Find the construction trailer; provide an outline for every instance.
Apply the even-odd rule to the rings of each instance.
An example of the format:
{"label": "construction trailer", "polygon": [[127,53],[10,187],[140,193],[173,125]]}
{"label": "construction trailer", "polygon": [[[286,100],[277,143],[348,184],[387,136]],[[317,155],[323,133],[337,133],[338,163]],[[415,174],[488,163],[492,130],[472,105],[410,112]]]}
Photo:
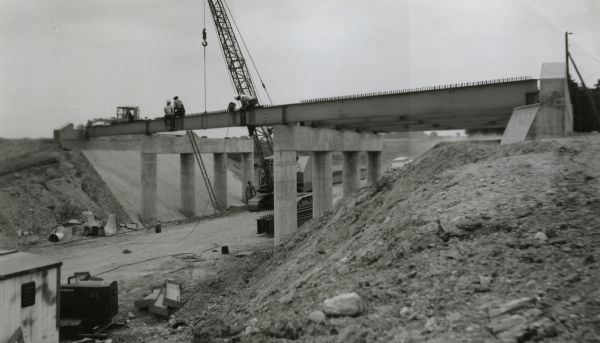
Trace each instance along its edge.
{"label": "construction trailer", "polygon": [[62,262],[54,261],[47,258],[15,250],[0,250],[0,342],[43,342],[51,343],[59,341],[60,270]]}

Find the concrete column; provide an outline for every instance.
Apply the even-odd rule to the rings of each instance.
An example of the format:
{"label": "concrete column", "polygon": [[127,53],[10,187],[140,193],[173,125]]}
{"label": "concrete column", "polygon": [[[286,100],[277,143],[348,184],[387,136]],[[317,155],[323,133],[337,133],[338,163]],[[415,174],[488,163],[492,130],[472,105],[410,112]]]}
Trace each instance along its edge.
{"label": "concrete column", "polygon": [[248,184],[248,181],[252,182],[252,183],[255,188],[258,186],[254,184],[254,160],[253,153],[241,153],[241,173],[242,191],[241,198],[244,203],[248,203],[248,199],[246,197],[246,188]]}
{"label": "concrete column", "polygon": [[275,245],[281,244],[286,236],[296,231],[297,227],[297,206],[296,202],[297,192],[297,172],[296,151],[274,151],[274,237]]}
{"label": "concrete column", "polygon": [[383,165],[382,157],[383,155],[381,151],[368,151],[367,154],[368,163],[367,176],[367,181],[369,186],[375,185],[375,184],[382,173],[382,163]]}
{"label": "concrete column", "polygon": [[360,183],[360,163],[359,156],[360,156],[358,151],[344,151],[343,154],[343,195],[344,197],[348,196],[354,192],[359,189]]}
{"label": "concrete column", "polygon": [[332,191],[332,152],[313,152],[312,161],[312,178],[313,200],[313,218],[316,218],[332,207],[333,202]]}
{"label": "concrete column", "polygon": [[141,153],[141,189],[141,217],[145,224],[152,226],[156,224],[157,206],[157,155],[152,153]]}
{"label": "concrete column", "polygon": [[213,177],[214,176],[213,188],[217,202],[218,210],[224,210],[228,207],[227,198],[227,153],[213,153],[214,161]]}
{"label": "concrete column", "polygon": [[181,205],[181,213],[190,218],[195,216],[195,158],[194,154],[188,153],[180,154],[180,183]]}

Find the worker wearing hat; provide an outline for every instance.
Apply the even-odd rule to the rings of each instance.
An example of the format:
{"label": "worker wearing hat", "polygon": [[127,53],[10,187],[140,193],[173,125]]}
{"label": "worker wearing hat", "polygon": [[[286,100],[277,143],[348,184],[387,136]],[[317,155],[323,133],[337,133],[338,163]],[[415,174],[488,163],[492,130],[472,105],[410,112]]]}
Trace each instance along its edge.
{"label": "worker wearing hat", "polygon": [[177,95],[173,98],[174,102],[174,113],[175,117],[179,118],[183,118],[185,115],[185,108],[182,102]]}
{"label": "worker wearing hat", "polygon": [[241,106],[240,110],[244,111],[245,110],[250,108],[258,104],[258,100],[254,97],[246,94],[235,95],[235,100],[237,100],[241,102]]}

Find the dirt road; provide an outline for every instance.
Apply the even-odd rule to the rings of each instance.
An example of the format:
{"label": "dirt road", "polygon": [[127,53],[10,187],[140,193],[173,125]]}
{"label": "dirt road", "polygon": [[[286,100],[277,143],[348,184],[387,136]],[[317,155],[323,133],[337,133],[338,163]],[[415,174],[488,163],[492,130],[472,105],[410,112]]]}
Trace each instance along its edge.
{"label": "dirt road", "polygon": [[[221,245],[227,244],[233,252],[249,245],[269,242],[272,239],[256,235],[255,219],[265,213],[241,212],[229,216],[203,220],[199,222],[178,225],[164,226],[159,234],[145,230],[107,238],[100,238],[85,240],[58,246],[54,245],[31,248],[30,252],[64,262],[61,271],[63,281],[77,271],[89,271],[94,275],[124,265],[148,259],[157,258],[150,261],[120,268],[101,275],[106,279],[122,281],[136,279],[156,272],[167,261],[176,259],[172,257],[159,258],[157,257],[181,253],[201,254]],[[175,268],[178,263],[170,263]],[[124,253],[127,249],[132,253]]]}

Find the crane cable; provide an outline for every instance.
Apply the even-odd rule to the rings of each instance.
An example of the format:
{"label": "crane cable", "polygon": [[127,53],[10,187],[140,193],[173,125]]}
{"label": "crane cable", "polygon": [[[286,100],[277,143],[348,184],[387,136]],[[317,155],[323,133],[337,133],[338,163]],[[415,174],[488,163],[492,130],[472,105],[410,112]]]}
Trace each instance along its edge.
{"label": "crane cable", "polygon": [[264,82],[260,74],[252,56],[247,46],[235,19],[232,14],[226,1],[224,0],[223,0],[223,4],[224,2],[226,8],[239,36],[246,51],[250,59],[252,65],[255,71],[268,98],[271,105],[273,104],[272,100]]}

